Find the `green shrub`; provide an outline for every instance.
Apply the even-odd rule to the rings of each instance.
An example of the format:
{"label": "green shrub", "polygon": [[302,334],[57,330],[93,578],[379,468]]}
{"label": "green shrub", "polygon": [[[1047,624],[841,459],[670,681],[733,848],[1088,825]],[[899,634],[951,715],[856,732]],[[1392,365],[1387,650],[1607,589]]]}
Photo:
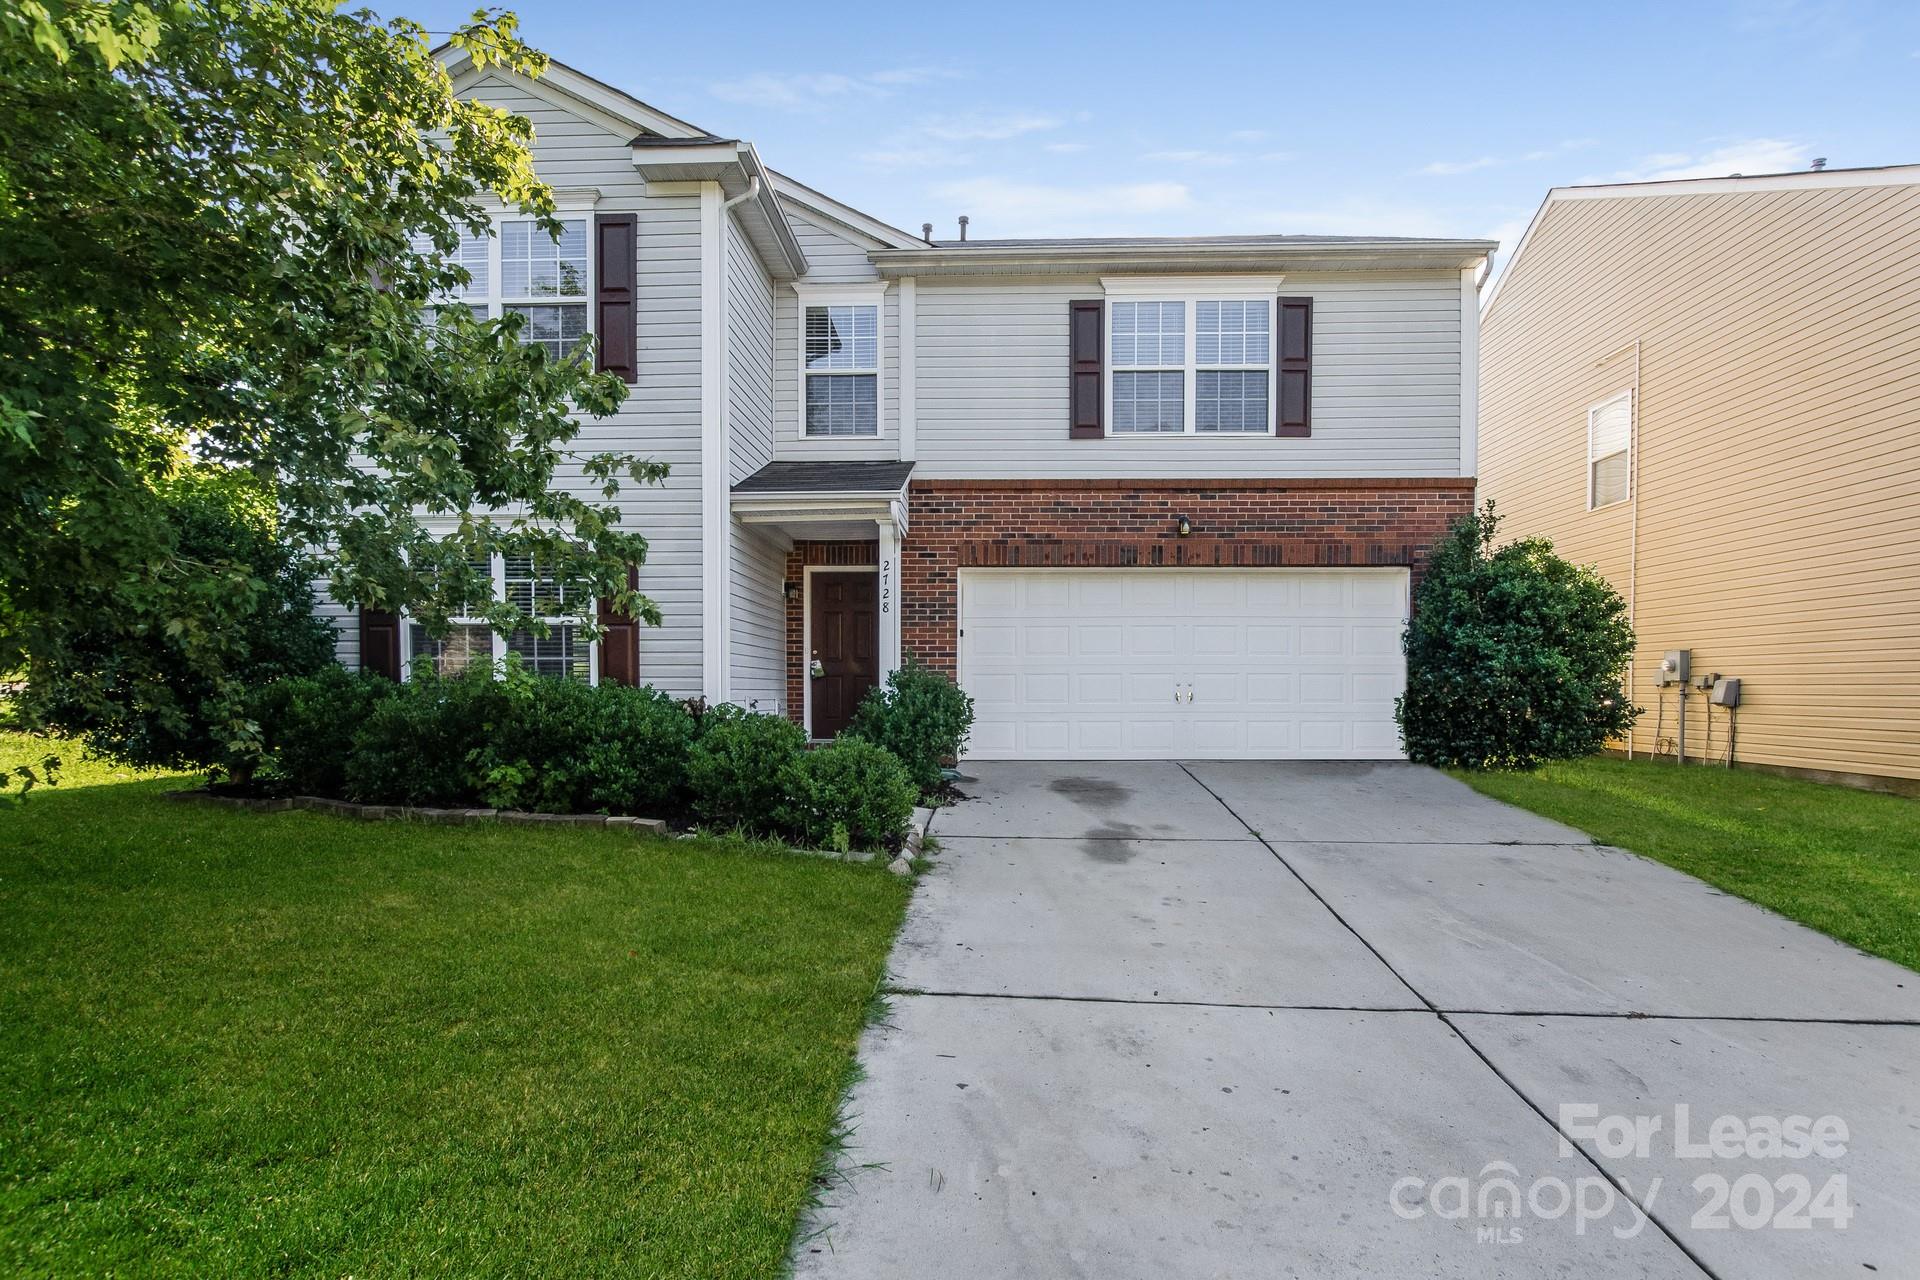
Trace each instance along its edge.
{"label": "green shrub", "polygon": [[345,772],[344,797],[362,803],[446,806],[468,802],[475,794],[474,777],[497,729],[510,715],[506,686],[482,666],[448,680],[422,673],[377,703],[354,736]]}
{"label": "green shrub", "polygon": [[944,675],[918,663],[910,654],[904,664],[890,675],[885,685],[871,690],[858,707],[846,732],[886,749],[902,762],[915,785],[924,793],[936,792],[943,784],[942,768],[959,757],[973,721],[973,700]]}
{"label": "green shrub", "polygon": [[801,728],[784,718],[715,706],[701,717],[700,733],[688,756],[688,782],[693,810],[704,824],[724,829],[740,828],[765,834],[773,830],[796,783],[796,769],[806,741]]}
{"label": "green shrub", "polygon": [[489,737],[475,749],[468,762],[467,791],[489,807],[553,813],[587,812],[592,809],[587,755],[598,728],[601,690],[576,681],[540,678],[522,671],[510,671],[501,683],[502,705]]}
{"label": "green shrub", "polygon": [[334,663],[314,675],[280,680],[256,692],[249,711],[261,727],[269,780],[278,788],[296,794],[340,796],[344,789],[346,768],[356,731],[369,718],[375,705],[393,694],[398,687],[392,681],[372,674],[350,672]]}
{"label": "green shrub", "polygon": [[1630,728],[1639,713],[1622,691],[1635,643],[1624,602],[1594,570],[1565,562],[1545,539],[1524,539],[1496,549],[1492,545],[1498,519],[1490,500],[1482,510],[1461,519],[1436,549],[1414,602],[1413,618],[1404,637],[1408,686],[1395,706],[1408,756],[1423,763],[1479,769],[1531,769],[1546,761],[1587,756]]}
{"label": "green shrub", "polygon": [[679,812],[684,806],[687,753],[693,738],[693,719],[680,703],[653,689],[610,685],[597,686],[509,674],[503,716],[492,737],[476,756],[469,779],[472,792],[489,806],[559,813],[613,812],[655,815]]}
{"label": "green shrub", "polygon": [[803,754],[798,764],[780,824],[798,841],[809,846],[839,850],[896,848],[904,837],[919,793],[902,763],[888,751],[862,739],[842,735],[831,744]]}
{"label": "green shrub", "polygon": [[601,686],[594,738],[585,749],[589,805],[612,812],[659,816],[677,813],[684,807],[689,753],[694,737],[694,720],[682,703],[651,687]]}

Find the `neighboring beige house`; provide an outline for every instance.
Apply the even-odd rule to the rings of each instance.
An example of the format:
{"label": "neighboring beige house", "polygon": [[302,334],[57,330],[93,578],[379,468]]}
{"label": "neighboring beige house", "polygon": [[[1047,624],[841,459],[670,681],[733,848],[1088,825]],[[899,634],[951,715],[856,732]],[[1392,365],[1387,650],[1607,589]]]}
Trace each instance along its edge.
{"label": "neighboring beige house", "polygon": [[[1677,698],[1655,682],[1663,650],[1690,649],[1694,675],[1716,672],[1742,680],[1736,735],[1738,762],[1829,775],[1860,784],[1920,793],[1920,165],[1551,190],[1482,308],[1478,474],[1481,490],[1508,518],[1503,535],[1547,534],[1568,559],[1597,566],[1629,602],[1639,642],[1630,694],[1646,711],[1631,744],[1640,753],[1675,735]],[[1709,749],[1704,694],[1688,695],[1687,757],[1724,755],[1726,714],[1716,707]]]}

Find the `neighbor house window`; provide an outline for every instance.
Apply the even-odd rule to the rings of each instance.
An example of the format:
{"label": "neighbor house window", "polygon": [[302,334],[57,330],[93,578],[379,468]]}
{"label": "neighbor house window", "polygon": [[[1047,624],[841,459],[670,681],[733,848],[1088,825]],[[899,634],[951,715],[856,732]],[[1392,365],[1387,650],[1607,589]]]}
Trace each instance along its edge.
{"label": "neighbor house window", "polygon": [[1590,510],[1625,501],[1631,496],[1632,392],[1623,392],[1591,407],[1588,412],[1587,456],[1588,506]]}
{"label": "neighbor house window", "polygon": [[[469,271],[471,282],[443,301],[442,305],[466,305],[477,319],[493,318],[510,313],[526,317],[519,335],[523,344],[542,346],[555,359],[570,355],[589,331],[590,266],[588,218],[561,216],[561,236],[557,242],[532,219],[502,218],[495,224],[496,235],[463,235],[452,259]],[[432,246],[420,238],[414,247],[423,253]]]}
{"label": "neighbor house window", "polygon": [[[410,622],[406,629],[406,669],[410,675],[425,666],[444,676],[456,676],[474,664],[496,664],[510,653],[518,654],[523,666],[534,674],[593,683],[597,678],[593,645],[579,633],[586,620],[580,602],[568,601],[553,575],[527,556],[494,556],[488,564],[476,562],[473,567],[489,585],[492,596],[506,599],[547,624],[548,634],[540,637],[529,630],[502,637],[472,612],[452,618],[448,636],[435,639],[422,624]],[[468,610],[483,602],[467,602]]]}
{"label": "neighbor house window", "polygon": [[809,304],[804,307],[804,434],[816,437],[870,437],[879,435],[880,307],[876,304]]}
{"label": "neighbor house window", "polygon": [[1268,297],[1211,297],[1200,294],[1180,299],[1116,297],[1109,302],[1110,434],[1270,434],[1272,430],[1272,299]]}

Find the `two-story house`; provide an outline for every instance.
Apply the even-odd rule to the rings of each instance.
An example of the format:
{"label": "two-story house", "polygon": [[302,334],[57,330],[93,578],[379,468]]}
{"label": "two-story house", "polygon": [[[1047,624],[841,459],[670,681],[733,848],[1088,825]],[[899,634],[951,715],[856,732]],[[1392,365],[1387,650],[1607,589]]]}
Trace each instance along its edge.
{"label": "two-story house", "polygon": [[[537,169],[555,189],[569,232],[557,247],[504,214],[494,236],[471,244],[472,306],[527,310],[529,334],[563,352],[581,332],[597,335],[600,363],[633,383],[621,413],[587,427],[585,444],[642,451],[673,466],[665,486],[624,493],[625,519],[652,540],[639,580],[666,615],[659,629],[618,628],[590,647],[561,619],[547,641],[470,632],[436,643],[401,618],[340,616],[342,660],[393,673],[512,647],[542,672],[638,682],[790,716],[824,739],[844,725],[861,695],[908,654],[955,676],[977,701],[972,750],[980,758],[1257,757],[1390,758],[1400,755],[1392,705],[1404,682],[1400,635],[1427,551],[1474,495],[1477,281],[1493,245],[1488,241],[1273,235],[1204,238],[931,241],[899,230],[767,168],[750,142],[717,137],[559,64],[535,83],[447,55],[459,89],[531,119]],[[515,590],[530,566],[496,565],[500,589]]]}

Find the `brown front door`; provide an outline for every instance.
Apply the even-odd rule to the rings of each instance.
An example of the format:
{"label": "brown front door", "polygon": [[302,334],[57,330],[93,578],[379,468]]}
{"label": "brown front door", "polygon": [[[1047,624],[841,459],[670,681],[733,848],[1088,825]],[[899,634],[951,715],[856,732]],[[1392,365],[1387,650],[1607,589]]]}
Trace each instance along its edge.
{"label": "brown front door", "polygon": [[809,651],[809,678],[811,693],[811,736],[820,739],[831,738],[848,724],[858,703],[875,683],[877,668],[876,574],[872,572],[815,572],[810,579],[811,633]]}

